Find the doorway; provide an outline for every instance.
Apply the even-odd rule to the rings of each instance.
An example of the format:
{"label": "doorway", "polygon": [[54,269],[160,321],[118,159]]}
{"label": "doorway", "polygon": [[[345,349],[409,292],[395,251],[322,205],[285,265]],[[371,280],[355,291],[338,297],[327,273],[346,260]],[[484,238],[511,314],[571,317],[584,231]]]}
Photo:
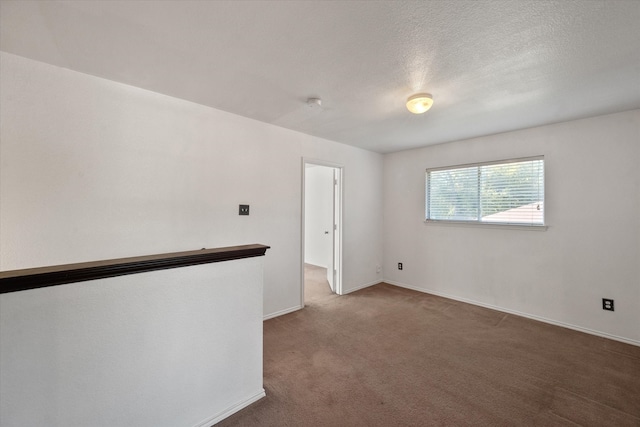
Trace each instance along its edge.
{"label": "doorway", "polygon": [[342,295],[342,259],[341,255],[342,239],[342,184],[343,168],[339,165],[316,160],[303,159],[302,236],[302,281],[301,302],[303,307],[309,298],[321,298],[337,294]]}

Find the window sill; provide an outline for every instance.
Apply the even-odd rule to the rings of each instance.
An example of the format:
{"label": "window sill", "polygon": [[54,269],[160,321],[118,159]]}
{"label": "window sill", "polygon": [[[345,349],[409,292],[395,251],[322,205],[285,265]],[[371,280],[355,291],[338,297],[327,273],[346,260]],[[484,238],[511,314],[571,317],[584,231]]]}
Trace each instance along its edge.
{"label": "window sill", "polygon": [[465,221],[425,220],[425,224],[429,226],[465,227],[480,228],[503,229],[515,230],[538,231],[547,231],[548,227],[547,225],[527,225],[507,224],[485,223],[473,221]]}

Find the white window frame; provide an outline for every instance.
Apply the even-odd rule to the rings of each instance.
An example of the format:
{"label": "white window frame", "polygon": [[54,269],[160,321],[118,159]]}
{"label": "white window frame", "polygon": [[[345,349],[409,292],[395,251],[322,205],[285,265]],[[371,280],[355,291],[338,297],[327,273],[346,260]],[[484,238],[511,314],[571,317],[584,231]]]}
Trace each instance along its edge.
{"label": "white window frame", "polygon": [[[431,168],[426,168],[425,179],[425,223],[429,225],[444,225],[480,227],[507,229],[525,229],[530,230],[543,231],[548,228],[546,221],[546,204],[544,200],[546,197],[546,166],[544,160],[544,155],[536,156],[483,162]],[[480,214],[476,220],[429,219],[429,194],[430,190],[429,173],[435,171],[453,170],[476,167],[523,162],[541,160],[543,161],[543,201],[542,224],[532,224],[508,222],[487,222],[483,221]],[[480,188],[478,188],[478,198],[480,198]]]}

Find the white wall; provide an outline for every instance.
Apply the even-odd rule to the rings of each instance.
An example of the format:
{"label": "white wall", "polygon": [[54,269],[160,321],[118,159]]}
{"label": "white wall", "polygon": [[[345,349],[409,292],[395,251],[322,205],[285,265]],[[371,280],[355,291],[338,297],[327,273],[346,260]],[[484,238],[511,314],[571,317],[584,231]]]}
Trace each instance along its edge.
{"label": "white wall", "polygon": [[[178,99],[7,54],[1,52],[0,103],[0,269],[4,270],[260,242],[271,246],[265,259],[264,315],[269,317],[301,307],[301,158],[308,157],[345,165],[343,291],[347,292],[380,281],[375,266],[382,260],[382,155],[302,134]],[[251,216],[237,216],[240,203],[251,204]]]}
{"label": "white wall", "polygon": [[[333,180],[333,168],[310,165],[306,166],[305,185],[305,263],[307,263],[326,268],[330,265],[333,254]],[[325,231],[330,232],[325,235]]]}
{"label": "white wall", "polygon": [[[386,281],[412,288],[531,316],[640,345],[640,110],[627,112],[445,144],[386,155],[384,161],[384,269]],[[425,168],[522,157],[545,155],[546,181],[545,217],[549,228],[543,232],[521,230],[439,225],[427,225],[424,221],[425,187]],[[615,312],[602,311],[601,298],[614,298]],[[397,270],[397,262],[405,263],[402,271]]]}
{"label": "white wall", "polygon": [[264,256],[246,259],[137,274],[0,295],[0,424],[4,427],[42,426],[61,427],[101,426],[108,427],[210,426],[224,416],[264,396],[262,377],[262,271]]}

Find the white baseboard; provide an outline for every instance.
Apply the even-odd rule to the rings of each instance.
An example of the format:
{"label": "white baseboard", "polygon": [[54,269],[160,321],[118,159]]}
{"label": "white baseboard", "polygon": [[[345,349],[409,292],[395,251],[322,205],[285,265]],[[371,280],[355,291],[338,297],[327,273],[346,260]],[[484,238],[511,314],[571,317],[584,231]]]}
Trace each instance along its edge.
{"label": "white baseboard", "polygon": [[263,321],[290,313],[301,309],[305,307],[299,305],[297,306],[296,306],[285,309],[272,313],[263,316]]}
{"label": "white baseboard", "polygon": [[[305,307],[301,305],[296,306],[281,310],[263,316],[263,321],[265,321],[277,317],[297,311]],[[343,291],[341,295],[345,295],[383,282],[382,280],[375,280],[377,281],[370,282],[350,289],[346,291]]]}
{"label": "white baseboard", "polygon": [[383,280],[377,280],[372,282],[371,282],[346,290],[343,287],[343,291],[341,295],[345,295],[362,289],[378,284],[383,282]]}
{"label": "white baseboard", "polygon": [[[274,312],[263,316],[263,321],[265,321],[277,317],[294,312],[300,310],[305,307],[301,305],[296,306]],[[343,290],[342,296],[356,291],[368,287],[381,283],[381,279],[380,281],[376,281],[364,284],[360,286],[347,290],[346,292]]]}
{"label": "white baseboard", "polygon": [[488,304],[469,299],[456,296],[440,292],[417,287],[393,281],[386,280],[383,282],[396,286],[438,296],[491,309],[498,311],[503,312],[562,327],[597,336],[610,339],[637,346],[640,346],[640,341],[626,338],[599,331],[570,324],[542,317],[535,315]]}
{"label": "white baseboard", "polygon": [[224,410],[213,416],[201,421],[192,427],[209,427],[219,422],[237,412],[262,398],[266,396],[265,390],[263,388],[261,391]]}

